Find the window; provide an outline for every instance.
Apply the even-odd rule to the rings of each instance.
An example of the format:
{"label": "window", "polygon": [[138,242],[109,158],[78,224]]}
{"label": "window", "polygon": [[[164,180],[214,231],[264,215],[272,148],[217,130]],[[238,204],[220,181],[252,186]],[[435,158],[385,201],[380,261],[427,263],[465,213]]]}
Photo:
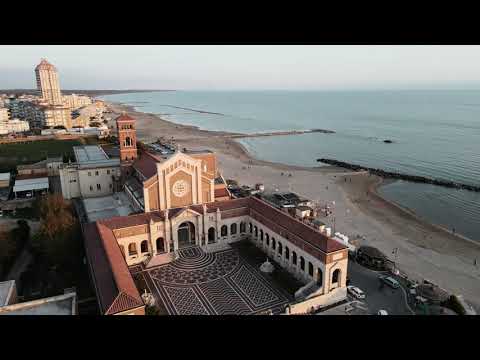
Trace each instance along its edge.
{"label": "window", "polygon": [[264,236],[264,234],[263,230],[260,230],[260,239],[263,243]]}
{"label": "window", "polygon": [[112,184],[109,184],[109,188],[112,189]]}
{"label": "window", "polygon": [[308,272],[309,276],[313,277],[313,270],[314,272],[313,268],[313,265],[310,261],[309,263]]}
{"label": "window", "polygon": [[99,172],[97,171],[95,171],[95,176],[98,176],[99,174]]}
{"label": "window", "polygon": [[232,236],[233,235],[237,233],[237,224],[235,223],[233,224],[231,224],[230,228],[230,232]]}
{"label": "window", "polygon": [[285,250],[285,257],[288,261],[289,259],[289,249],[286,245]]}
{"label": "window", "polygon": [[138,254],[137,253],[136,247],[135,243],[130,243],[128,247],[129,251],[129,254],[130,256]]}
{"label": "window", "polygon": [[272,238],[272,249],[275,250],[276,246],[276,242],[274,238]]}
{"label": "window", "polygon": [[144,253],[148,252],[148,244],[146,240],[145,240],[141,242],[141,252]]}
{"label": "window", "polygon": [[337,283],[339,282],[340,276],[340,269],[336,269],[333,273],[332,278],[332,284]]}
{"label": "window", "polygon": [[241,222],[240,225],[240,233],[245,233],[246,231],[246,224],[245,222]]}
{"label": "window", "polygon": [[278,254],[281,255],[282,255],[282,244],[280,243],[278,243]]}
{"label": "window", "polygon": [[93,187],[94,186],[90,185],[90,191],[93,191]]}
{"label": "window", "polygon": [[91,176],[91,172],[88,172],[88,176]]}
{"label": "window", "polygon": [[222,238],[223,236],[227,236],[228,230],[227,226],[225,225],[224,224],[221,228],[221,234]]}
{"label": "window", "polygon": [[300,267],[303,272],[305,269],[305,261],[303,257],[300,257]]}
{"label": "window", "polygon": [[101,185],[99,184],[97,184],[97,189],[98,191],[101,190]]}
{"label": "window", "polygon": [[107,175],[109,175],[110,174],[110,170],[108,168],[107,170]]}
{"label": "window", "polygon": [[297,263],[297,255],[295,251],[293,251],[292,254],[292,262],[295,266]]}

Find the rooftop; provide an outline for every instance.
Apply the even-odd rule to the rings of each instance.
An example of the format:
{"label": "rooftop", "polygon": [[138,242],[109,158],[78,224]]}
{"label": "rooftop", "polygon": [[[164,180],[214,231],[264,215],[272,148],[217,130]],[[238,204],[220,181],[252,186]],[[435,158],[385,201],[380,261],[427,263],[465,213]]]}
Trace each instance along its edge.
{"label": "rooftop", "polygon": [[122,192],[119,192],[112,195],[102,197],[88,198],[82,200],[84,208],[86,212],[88,220],[89,222],[120,216],[125,216],[134,212],[134,209],[129,199],[126,194]]}
{"label": "rooftop", "polygon": [[6,173],[0,173],[0,181],[9,181],[10,179],[10,173],[8,172]]}
{"label": "rooftop", "polygon": [[108,157],[101,147],[96,145],[88,145],[86,146],[75,146],[73,147],[76,159],[78,163],[108,160]]}
{"label": "rooftop", "polygon": [[67,294],[31,301],[9,305],[8,306],[0,307],[0,315],[77,315],[76,293],[69,293]]}
{"label": "rooftop", "polygon": [[35,178],[20,180],[16,180],[15,183],[13,190],[14,192],[27,191],[35,190],[48,189],[49,187],[49,182],[48,177],[41,177],[39,178]]}
{"label": "rooftop", "polygon": [[104,166],[119,166],[120,162],[119,159],[110,159],[105,152],[100,146],[96,145],[87,145],[85,146],[74,146],[73,148],[77,164],[78,164],[80,168],[103,167]]}

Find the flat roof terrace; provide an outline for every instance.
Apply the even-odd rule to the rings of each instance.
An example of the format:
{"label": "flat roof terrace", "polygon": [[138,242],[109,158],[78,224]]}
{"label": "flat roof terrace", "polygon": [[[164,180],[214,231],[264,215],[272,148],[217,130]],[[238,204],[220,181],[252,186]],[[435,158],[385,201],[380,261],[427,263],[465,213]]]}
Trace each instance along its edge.
{"label": "flat roof terrace", "polygon": [[128,196],[123,192],[120,192],[110,195],[104,197],[88,198],[82,200],[87,217],[89,222],[105,219],[118,216],[125,216],[133,213],[135,210]]}
{"label": "flat roof terrace", "polygon": [[119,159],[110,159],[103,149],[97,145],[87,145],[85,146],[74,146],[73,149],[75,156],[76,161],[80,169],[81,168],[103,167],[108,166],[119,166],[120,162]]}

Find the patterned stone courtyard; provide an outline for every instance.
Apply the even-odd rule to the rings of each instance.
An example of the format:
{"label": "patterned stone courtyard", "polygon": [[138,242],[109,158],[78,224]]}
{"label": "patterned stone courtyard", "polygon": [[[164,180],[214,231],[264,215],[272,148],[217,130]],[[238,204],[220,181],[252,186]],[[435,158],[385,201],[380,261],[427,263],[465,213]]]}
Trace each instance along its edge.
{"label": "patterned stone courtyard", "polygon": [[143,269],[139,266],[132,266],[130,270],[139,288],[147,288],[155,297],[160,306],[163,306],[167,313],[171,315],[219,315],[234,314],[239,315],[256,314],[271,310],[275,313],[282,311],[289,301],[287,294],[267,280],[265,276],[245,259],[241,257],[238,251],[234,248],[211,253],[205,253],[198,247],[192,247],[180,251],[178,259],[170,263],[151,269]]}

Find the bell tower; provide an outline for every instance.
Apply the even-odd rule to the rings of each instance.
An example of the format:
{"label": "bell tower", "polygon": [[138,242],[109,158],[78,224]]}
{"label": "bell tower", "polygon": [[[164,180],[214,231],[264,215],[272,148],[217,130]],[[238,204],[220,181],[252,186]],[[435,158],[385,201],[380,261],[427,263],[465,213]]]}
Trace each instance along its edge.
{"label": "bell tower", "polygon": [[117,130],[120,149],[120,159],[122,163],[132,161],[137,158],[137,150],[136,131],[135,126],[136,120],[129,116],[124,113],[116,119]]}

